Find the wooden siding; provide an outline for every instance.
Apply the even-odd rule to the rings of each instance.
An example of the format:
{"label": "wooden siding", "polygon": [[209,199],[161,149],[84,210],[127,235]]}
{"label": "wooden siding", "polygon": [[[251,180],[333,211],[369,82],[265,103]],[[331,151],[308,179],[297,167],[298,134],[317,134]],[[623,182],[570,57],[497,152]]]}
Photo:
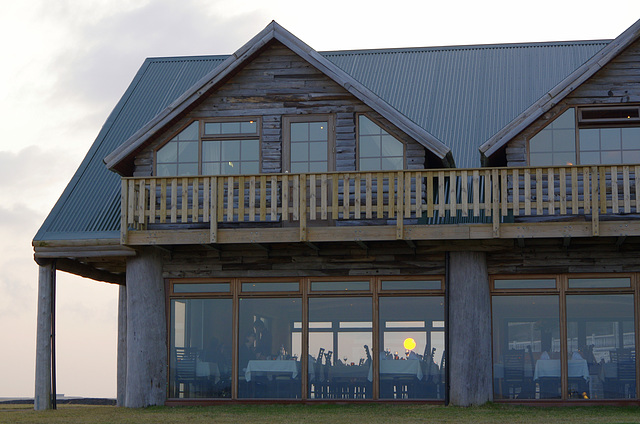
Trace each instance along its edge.
{"label": "wooden siding", "polygon": [[324,243],[314,246],[296,244],[250,245],[226,245],[218,249],[208,249],[201,246],[176,246],[165,258],[163,272],[165,278],[317,277],[364,276],[401,276],[444,275],[444,250],[486,251],[488,272],[493,275],[502,274],[598,273],[607,272],[640,272],[640,264],[637,259],[638,241],[627,241],[621,244],[610,238],[578,240],[528,240],[521,246],[515,241],[497,243],[469,242],[456,244],[433,242],[417,242],[412,246],[399,242],[372,242],[359,246],[355,243]]}
{"label": "wooden siding", "polygon": [[636,103],[640,102],[640,64],[640,41],[636,41],[564,99],[509,142],[506,148],[506,158],[508,166],[524,166],[528,165],[527,146],[527,141],[568,108],[574,106]]}
{"label": "wooden siding", "polygon": [[[153,176],[153,152],[193,119],[233,117],[237,116],[262,117],[262,159],[261,170],[265,173],[282,172],[282,117],[286,115],[317,114],[336,114],[336,171],[354,171],[356,167],[356,149],[355,118],[357,113],[367,113],[377,118],[371,109],[340,86],[279,42],[272,42],[250,62],[216,91],[202,100],[196,107],[171,126],[136,156],[134,176]],[[426,155],[424,147],[385,120],[378,118],[393,134],[407,145],[407,163],[409,169],[424,169]]]}

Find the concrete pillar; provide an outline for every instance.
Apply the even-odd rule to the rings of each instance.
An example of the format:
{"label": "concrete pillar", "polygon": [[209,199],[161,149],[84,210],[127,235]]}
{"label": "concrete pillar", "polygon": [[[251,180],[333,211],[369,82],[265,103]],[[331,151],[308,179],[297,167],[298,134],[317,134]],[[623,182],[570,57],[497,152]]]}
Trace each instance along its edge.
{"label": "concrete pillar", "polygon": [[450,389],[449,396],[450,404],[460,406],[480,405],[493,400],[492,383],[491,318],[491,300],[485,254],[480,252],[451,252],[449,272],[449,320],[448,324],[449,336],[449,385]]}
{"label": "concrete pillar", "polygon": [[127,354],[127,306],[126,285],[120,285],[119,288],[118,315],[118,334],[117,357],[117,406],[125,406],[126,390]]}
{"label": "concrete pillar", "polygon": [[129,407],[142,407],[154,405],[163,405],[166,398],[167,366],[167,342],[164,283],[162,276],[162,258],[158,250],[153,248],[145,248],[138,251],[138,255],[127,261],[126,276],[127,319],[126,362],[126,392],[124,406]]}
{"label": "concrete pillar", "polygon": [[36,346],[35,390],[34,405],[34,410],[43,410],[52,408],[51,395],[52,371],[51,350],[52,314],[53,276],[55,269],[52,263],[39,266],[38,300],[37,323]]}

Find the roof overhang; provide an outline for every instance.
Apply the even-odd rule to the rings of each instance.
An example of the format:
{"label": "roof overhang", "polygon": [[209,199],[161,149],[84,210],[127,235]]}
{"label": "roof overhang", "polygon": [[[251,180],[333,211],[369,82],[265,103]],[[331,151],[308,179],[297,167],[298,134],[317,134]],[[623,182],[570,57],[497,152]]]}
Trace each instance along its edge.
{"label": "roof overhang", "polygon": [[391,106],[374,93],[274,21],[238,50],[215,69],[204,77],[145,125],[104,159],[108,168],[123,175],[131,168],[134,155],[144,147],[149,140],[193,107],[200,99],[220,86],[235,72],[247,63],[264,47],[273,40],[279,41],[345,89],[357,98],[421,144],[442,161],[444,166],[454,166],[451,150],[438,139]]}
{"label": "roof overhang", "polygon": [[626,48],[640,37],[640,20],[638,20],[615,39],[573,72],[488,140],[480,146],[479,150],[484,157],[488,158],[497,152],[516,136],[541,116],[555,106],[603,67]]}

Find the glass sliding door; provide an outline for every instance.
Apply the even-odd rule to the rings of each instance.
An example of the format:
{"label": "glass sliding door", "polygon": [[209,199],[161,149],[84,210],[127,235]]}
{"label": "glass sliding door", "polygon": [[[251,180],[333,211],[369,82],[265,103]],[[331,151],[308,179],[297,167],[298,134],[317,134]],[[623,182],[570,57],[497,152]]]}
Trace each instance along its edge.
{"label": "glass sliding door", "polygon": [[308,365],[310,374],[309,383],[309,399],[371,399],[373,375],[372,366],[372,299],[368,297],[323,297],[325,298],[309,298],[309,350]]}
{"label": "glass sliding door", "polygon": [[172,299],[171,304],[171,328],[169,366],[169,391],[172,398],[231,398],[232,334],[232,299]]}
{"label": "glass sliding door", "polygon": [[440,296],[427,297],[414,296],[410,297],[380,297],[379,302],[379,344],[381,351],[379,355],[379,376],[380,398],[385,399],[444,399],[444,393],[444,298]]}
{"label": "glass sliding door", "polygon": [[571,398],[586,399],[620,399],[636,397],[636,360],[634,302],[633,294],[588,294],[584,295],[567,295],[567,363],[569,388],[568,393]]}
{"label": "glass sliding door", "polygon": [[299,324],[302,319],[302,302],[300,298],[239,298],[238,374],[238,398],[271,398],[292,399],[301,398],[301,365],[299,354],[301,347]]}
{"label": "glass sliding door", "polygon": [[493,354],[494,398],[499,399],[556,399],[561,398],[560,324],[559,299],[558,295],[531,295],[527,296],[492,296],[493,322]]}

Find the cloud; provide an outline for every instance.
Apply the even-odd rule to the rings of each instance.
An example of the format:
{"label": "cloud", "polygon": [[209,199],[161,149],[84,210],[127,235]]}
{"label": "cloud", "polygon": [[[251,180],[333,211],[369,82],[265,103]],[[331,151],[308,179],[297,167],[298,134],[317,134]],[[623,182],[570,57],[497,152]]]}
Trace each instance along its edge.
{"label": "cloud", "polygon": [[[109,13],[95,19],[86,20],[68,13],[69,7],[60,7],[51,12],[47,4],[47,18],[70,22],[70,36],[74,42],[58,52],[53,61],[57,79],[56,89],[50,94],[50,100],[62,99],[105,108],[113,107],[146,57],[157,56],[212,54],[229,54],[246,42],[257,30],[269,22],[261,13],[251,11],[230,17],[224,17],[213,13],[225,1],[184,0],[179,2],[168,0],[160,0],[147,3],[133,9]],[[114,9],[112,5],[108,4],[109,11]]]}

